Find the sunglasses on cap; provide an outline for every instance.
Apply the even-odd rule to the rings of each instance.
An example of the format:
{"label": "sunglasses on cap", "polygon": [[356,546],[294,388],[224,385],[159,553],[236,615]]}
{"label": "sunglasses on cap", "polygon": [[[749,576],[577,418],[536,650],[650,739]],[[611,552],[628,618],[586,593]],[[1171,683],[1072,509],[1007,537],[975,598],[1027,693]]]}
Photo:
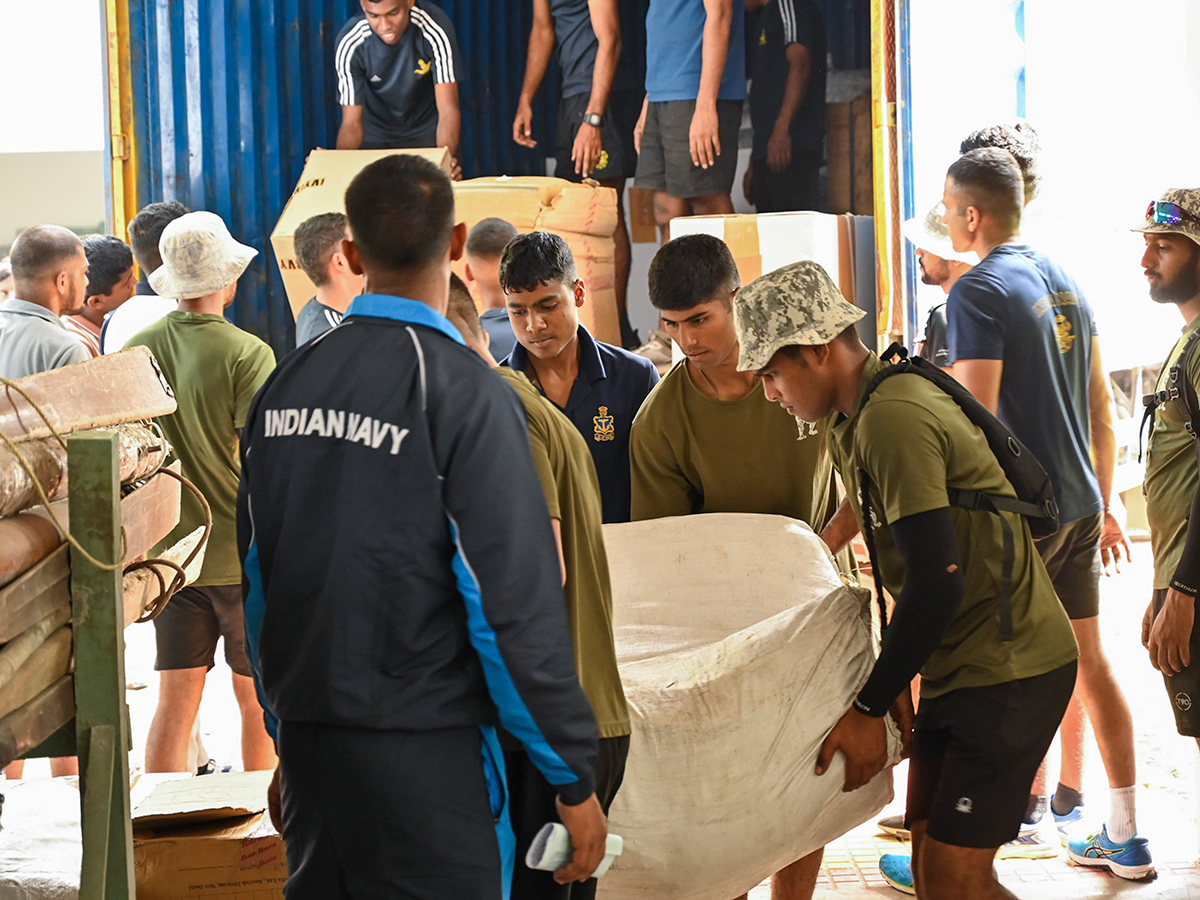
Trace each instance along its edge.
{"label": "sunglasses on cap", "polygon": [[1163,225],[1177,225],[1186,220],[1200,224],[1200,219],[1177,204],[1164,201],[1151,201],[1146,210],[1145,217],[1148,222]]}

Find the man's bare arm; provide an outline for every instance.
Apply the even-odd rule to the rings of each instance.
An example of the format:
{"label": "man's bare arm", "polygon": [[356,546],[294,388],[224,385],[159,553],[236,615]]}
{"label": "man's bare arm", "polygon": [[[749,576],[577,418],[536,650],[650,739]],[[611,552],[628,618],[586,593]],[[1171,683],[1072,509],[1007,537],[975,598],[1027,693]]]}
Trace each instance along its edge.
{"label": "man's bare arm", "polygon": [[[699,89],[689,135],[689,142],[693,163],[704,168],[712,166],[721,152],[716,104],[728,53],[728,46],[733,15],[733,0],[703,0],[706,16],[702,41],[702,63]],[[737,148],[727,148],[735,153]]]}
{"label": "man's bare arm", "polygon": [[1122,546],[1126,560],[1131,562],[1131,548],[1123,529],[1110,509],[1116,463],[1117,445],[1112,414],[1112,397],[1108,376],[1103,365],[1098,338],[1092,337],[1092,361],[1089,382],[1089,414],[1093,462],[1103,502],[1103,524],[1101,536],[1101,562],[1107,572],[1111,563],[1119,573]]}
{"label": "man's bare arm", "polygon": [[[586,112],[603,115],[607,105],[621,49],[619,18],[616,0],[589,0],[589,17],[599,44],[593,70],[592,88]],[[572,149],[572,158],[576,173],[588,178],[597,165],[602,149],[601,129],[583,122],[578,129]]]}
{"label": "man's bare arm", "polygon": [[779,114],[774,124],[773,131],[768,143],[768,163],[773,171],[780,172],[790,164],[792,152],[791,125],[805,98],[811,74],[811,55],[808,47],[798,43],[791,43],[784,49],[789,66],[785,84],[784,95]]}
{"label": "man's bare arm", "polygon": [[363,141],[363,124],[362,120],[363,106],[342,106],[342,121],[338,132],[336,149],[360,149]]}
{"label": "man's bare arm", "polygon": [[532,137],[532,101],[542,82],[552,54],[556,38],[549,0],[533,0],[533,22],[530,33],[523,84],[513,125],[513,140],[520,145],[531,148],[537,146]]}
{"label": "man's bare arm", "polygon": [[438,122],[436,136],[437,145],[448,148],[451,156],[457,158],[461,131],[461,121],[458,86],[455,81],[434,85],[435,100],[438,113]]}
{"label": "man's bare arm", "polygon": [[951,374],[994,414],[997,413],[1003,369],[1003,360],[958,360],[952,367]]}

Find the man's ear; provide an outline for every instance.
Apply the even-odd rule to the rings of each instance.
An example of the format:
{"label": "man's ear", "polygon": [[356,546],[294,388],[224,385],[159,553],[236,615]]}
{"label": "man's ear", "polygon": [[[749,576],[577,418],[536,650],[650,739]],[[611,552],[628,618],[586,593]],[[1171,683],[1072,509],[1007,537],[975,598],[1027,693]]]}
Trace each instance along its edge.
{"label": "man's ear", "polygon": [[465,222],[460,222],[455,226],[451,236],[450,247],[450,259],[454,261],[461,259],[464,253],[468,233],[468,229]]}
{"label": "man's ear", "polygon": [[576,279],[574,286],[574,291],[575,303],[577,307],[582,307],[586,301],[586,285],[582,279]]}
{"label": "man's ear", "polygon": [[969,205],[966,209],[966,225],[969,232],[973,233],[977,231],[979,227],[981,217],[978,208]]}
{"label": "man's ear", "polygon": [[473,282],[477,280],[473,274],[470,263],[471,262],[467,261],[464,264],[464,280],[469,283]]}
{"label": "man's ear", "polygon": [[360,254],[353,239],[347,238],[342,241],[341,247],[341,251],[346,260],[347,265],[350,271],[356,275],[362,275],[364,271]]}

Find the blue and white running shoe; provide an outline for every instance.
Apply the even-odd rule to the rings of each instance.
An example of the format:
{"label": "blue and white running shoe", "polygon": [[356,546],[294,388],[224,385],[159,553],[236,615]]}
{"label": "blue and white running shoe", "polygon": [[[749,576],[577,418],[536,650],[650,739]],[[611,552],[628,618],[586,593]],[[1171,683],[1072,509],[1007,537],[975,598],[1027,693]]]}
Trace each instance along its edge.
{"label": "blue and white running shoe", "polygon": [[885,854],[880,857],[879,866],[880,871],[886,882],[897,891],[910,895],[916,895],[911,868],[911,856],[907,854]]}
{"label": "blue and white running shoe", "polygon": [[1067,847],[1070,859],[1077,865],[1108,868],[1113,874],[1126,879],[1135,880],[1144,878],[1154,869],[1146,838],[1135,837],[1124,843],[1113,842],[1108,836],[1106,825],[1101,831],[1081,839],[1069,840]]}
{"label": "blue and white running shoe", "polygon": [[1084,817],[1084,806],[1074,806],[1069,813],[1061,816],[1051,810],[1053,818],[1062,846],[1066,847],[1071,839],[1077,836],[1080,830],[1079,825]]}

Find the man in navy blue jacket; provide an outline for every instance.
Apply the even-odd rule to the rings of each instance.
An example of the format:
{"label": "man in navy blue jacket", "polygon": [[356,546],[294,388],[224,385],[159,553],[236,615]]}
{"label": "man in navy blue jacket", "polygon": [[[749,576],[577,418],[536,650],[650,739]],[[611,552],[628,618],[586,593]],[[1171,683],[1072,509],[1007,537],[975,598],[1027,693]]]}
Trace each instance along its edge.
{"label": "man in navy blue jacket", "polygon": [[[598,727],[576,676],[554,535],[530,452],[521,405],[444,319],[451,262],[464,250],[465,227],[456,225],[450,180],[434,165],[412,156],[391,156],[365,167],[346,190],[350,268],[364,273],[365,289],[336,328],[289,355],[253,401],[242,440],[239,542],[245,569],[247,648],[280,757],[283,832],[289,860],[288,900],[359,896],[399,896],[445,900],[508,897],[513,857],[502,756],[494,729],[497,720],[520,741],[558,795],[559,810],[576,854],[555,876],[562,883],[588,878],[603,856],[607,825],[593,789]],[[387,359],[386,375],[362,362]],[[497,507],[507,511],[503,528],[494,520]]]}

